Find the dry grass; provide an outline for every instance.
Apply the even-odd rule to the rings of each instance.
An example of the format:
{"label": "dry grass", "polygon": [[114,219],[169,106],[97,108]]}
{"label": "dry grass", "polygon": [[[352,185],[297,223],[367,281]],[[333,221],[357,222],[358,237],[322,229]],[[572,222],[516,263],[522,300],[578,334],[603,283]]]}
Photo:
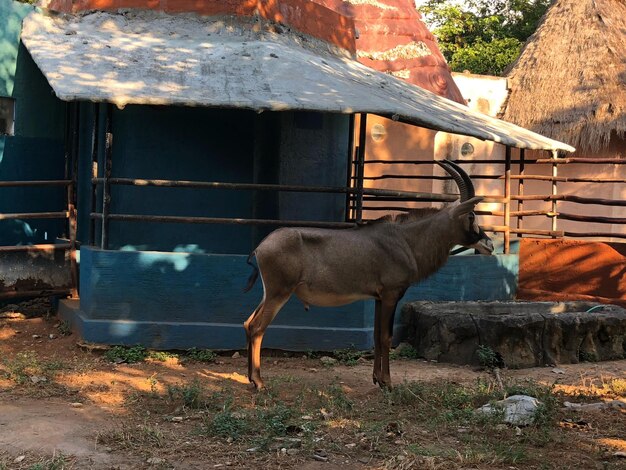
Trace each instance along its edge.
{"label": "dry grass", "polygon": [[[169,468],[183,463],[190,468],[299,468],[317,459],[328,460],[329,468],[437,469],[550,468],[618,468],[624,461],[614,455],[625,447],[626,415],[623,409],[581,410],[562,408],[563,401],[585,403],[625,399],[624,360],[604,369],[601,364],[570,366],[567,376],[553,374],[549,368],[501,372],[501,381],[487,373],[411,359],[393,359],[392,367],[397,384],[392,391],[381,391],[370,383],[372,359],[350,351],[338,352],[336,357],[346,363],[324,368],[314,354],[299,358],[275,356],[265,359],[267,390],[255,394],[244,381],[245,358],[211,357],[212,362],[188,361],[181,355],[147,354],[148,360],[133,364],[113,364],[105,359],[102,352],[88,352],[75,347],[72,337],[63,337],[42,347],[15,339],[5,351],[2,368],[5,381],[0,384],[0,405],[26,399],[47,412],[54,406],[67,407],[69,402],[79,402],[94,415],[88,438],[92,449],[135,468]],[[474,410],[485,403],[521,392],[539,398],[543,404],[532,426],[520,428],[500,424],[497,419],[477,415]],[[0,456],[0,469],[104,468],[69,455],[53,461],[53,455],[25,453],[25,460],[17,466],[13,460],[20,449],[7,449]],[[28,330],[29,319],[19,325],[27,339],[35,332],[44,336],[48,323],[33,323],[39,330]],[[29,378],[33,374],[44,374],[48,380],[33,385]]]}

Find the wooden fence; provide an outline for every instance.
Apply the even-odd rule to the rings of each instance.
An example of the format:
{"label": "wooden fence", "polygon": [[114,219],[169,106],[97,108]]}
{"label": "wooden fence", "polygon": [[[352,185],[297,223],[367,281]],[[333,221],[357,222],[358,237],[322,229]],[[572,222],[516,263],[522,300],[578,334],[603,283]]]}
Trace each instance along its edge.
{"label": "wooden fence", "polygon": [[[502,223],[498,225],[483,225],[484,230],[504,234],[504,253],[510,253],[510,235],[561,238],[566,237],[573,238],[626,239],[626,217],[609,217],[584,215],[559,210],[558,203],[561,201],[574,203],[578,205],[595,205],[609,207],[626,207],[626,200],[595,197],[582,197],[575,194],[567,194],[559,193],[559,183],[590,183],[598,187],[597,193],[602,193],[602,186],[611,183],[626,183],[626,179],[587,176],[573,177],[559,176],[559,167],[578,164],[593,165],[625,165],[626,160],[617,158],[603,158],[559,157],[556,153],[546,152],[545,158],[526,158],[524,149],[515,149],[518,154],[517,158],[512,158],[512,149],[507,146],[504,159],[458,159],[453,161],[461,165],[487,164],[494,168],[503,167],[503,172],[499,174],[469,174],[474,183],[483,180],[498,180],[502,182],[500,195],[485,195],[484,203],[498,203],[502,207],[498,210],[479,210],[476,214],[502,217]],[[363,176],[365,172],[363,168],[370,164],[377,164],[390,169],[397,164],[421,166],[434,164],[430,160],[368,160],[361,156],[357,146],[352,178],[356,187],[364,181],[395,180],[450,180],[449,176],[432,176],[418,170],[415,174],[400,174],[384,171],[378,174]],[[364,196],[360,207],[354,199],[350,207],[351,218],[358,219],[363,211],[408,211],[407,206],[398,199]],[[524,220],[529,217],[547,217],[551,219],[551,227],[547,230],[524,228]],[[526,193],[524,183],[532,180],[549,182],[551,190],[545,193],[537,194]],[[596,223],[622,226],[623,230],[618,232],[585,230],[585,223]],[[527,167],[532,164],[545,165],[551,168],[551,175],[528,174]],[[576,231],[559,230],[559,220],[580,222],[581,229]],[[524,204],[529,201],[543,201],[549,204],[547,208],[533,210],[525,209]],[[513,194],[514,184],[518,190]],[[390,202],[381,206],[381,201]]]}

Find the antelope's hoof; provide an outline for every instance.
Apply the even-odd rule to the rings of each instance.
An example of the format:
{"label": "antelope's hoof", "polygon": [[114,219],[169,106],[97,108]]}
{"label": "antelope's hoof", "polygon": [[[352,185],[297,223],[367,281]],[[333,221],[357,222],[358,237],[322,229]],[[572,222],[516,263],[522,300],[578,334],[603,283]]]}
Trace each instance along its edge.
{"label": "antelope's hoof", "polygon": [[379,381],[378,383],[379,387],[383,390],[387,390],[389,391],[393,389],[391,382]]}
{"label": "antelope's hoof", "polygon": [[254,387],[255,391],[259,391],[265,388],[263,381],[259,379],[250,379],[250,383],[252,383]]}

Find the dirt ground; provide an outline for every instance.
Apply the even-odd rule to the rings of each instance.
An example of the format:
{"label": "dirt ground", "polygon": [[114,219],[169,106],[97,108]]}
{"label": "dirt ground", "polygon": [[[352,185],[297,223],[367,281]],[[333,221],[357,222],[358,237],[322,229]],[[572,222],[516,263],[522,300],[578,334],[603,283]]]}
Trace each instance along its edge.
{"label": "dirt ground", "polygon": [[[277,351],[263,357],[263,371],[269,390],[255,393],[246,380],[246,357],[231,351],[211,358],[183,354],[154,354],[138,363],[110,362],[102,350],[83,345],[55,316],[27,317],[18,314],[0,314],[0,469],[271,468],[297,468],[301,470],[442,468],[447,469],[597,468],[602,469],[626,468],[626,360],[518,370],[493,371],[427,362],[417,358],[396,358],[391,363],[394,391],[384,393],[371,383],[371,357],[337,353],[338,364],[325,365],[317,354],[288,356]],[[535,391],[544,404],[541,418],[529,426],[507,426],[494,419],[479,419],[472,410],[499,396],[517,391]],[[612,404],[582,408],[564,408],[564,402]]]}

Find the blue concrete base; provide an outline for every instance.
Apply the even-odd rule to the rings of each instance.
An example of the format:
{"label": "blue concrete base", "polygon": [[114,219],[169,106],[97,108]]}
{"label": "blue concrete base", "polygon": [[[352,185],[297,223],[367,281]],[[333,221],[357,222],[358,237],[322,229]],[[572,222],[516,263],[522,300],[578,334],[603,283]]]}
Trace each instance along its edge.
{"label": "blue concrete base", "polygon": [[[215,349],[241,349],[245,347],[245,335],[242,324],[256,307],[262,296],[261,282],[257,283],[251,292],[244,294],[242,290],[251,271],[244,255],[208,255],[204,254],[101,250],[85,246],[81,250],[80,301],[61,301],[59,309],[60,313],[87,342],[129,345],[141,344],[154,349],[187,349],[192,347]],[[297,351],[315,350],[319,351],[349,348],[367,350],[373,348],[373,301],[363,301],[335,308],[311,307],[307,313],[297,298],[291,297],[266,332],[263,347]],[[495,256],[453,256],[442,269],[424,282],[409,289],[401,304],[416,300],[510,300],[514,298],[517,281],[517,255],[499,255]]]}
{"label": "blue concrete base", "polygon": [[[71,323],[74,331],[86,342],[125,345],[129,346],[140,344],[150,348],[162,350],[178,349],[183,350],[192,348],[220,350],[244,349],[246,345],[245,333],[242,324],[222,324],[202,322],[190,322],[186,323],[158,321],[106,320],[89,318],[80,309],[80,302],[76,300],[62,300],[59,305],[58,313],[62,319]],[[373,348],[373,328],[333,328],[279,325],[272,324],[268,329],[263,342],[263,348],[305,351],[330,351],[336,349],[356,348],[366,350]]]}

